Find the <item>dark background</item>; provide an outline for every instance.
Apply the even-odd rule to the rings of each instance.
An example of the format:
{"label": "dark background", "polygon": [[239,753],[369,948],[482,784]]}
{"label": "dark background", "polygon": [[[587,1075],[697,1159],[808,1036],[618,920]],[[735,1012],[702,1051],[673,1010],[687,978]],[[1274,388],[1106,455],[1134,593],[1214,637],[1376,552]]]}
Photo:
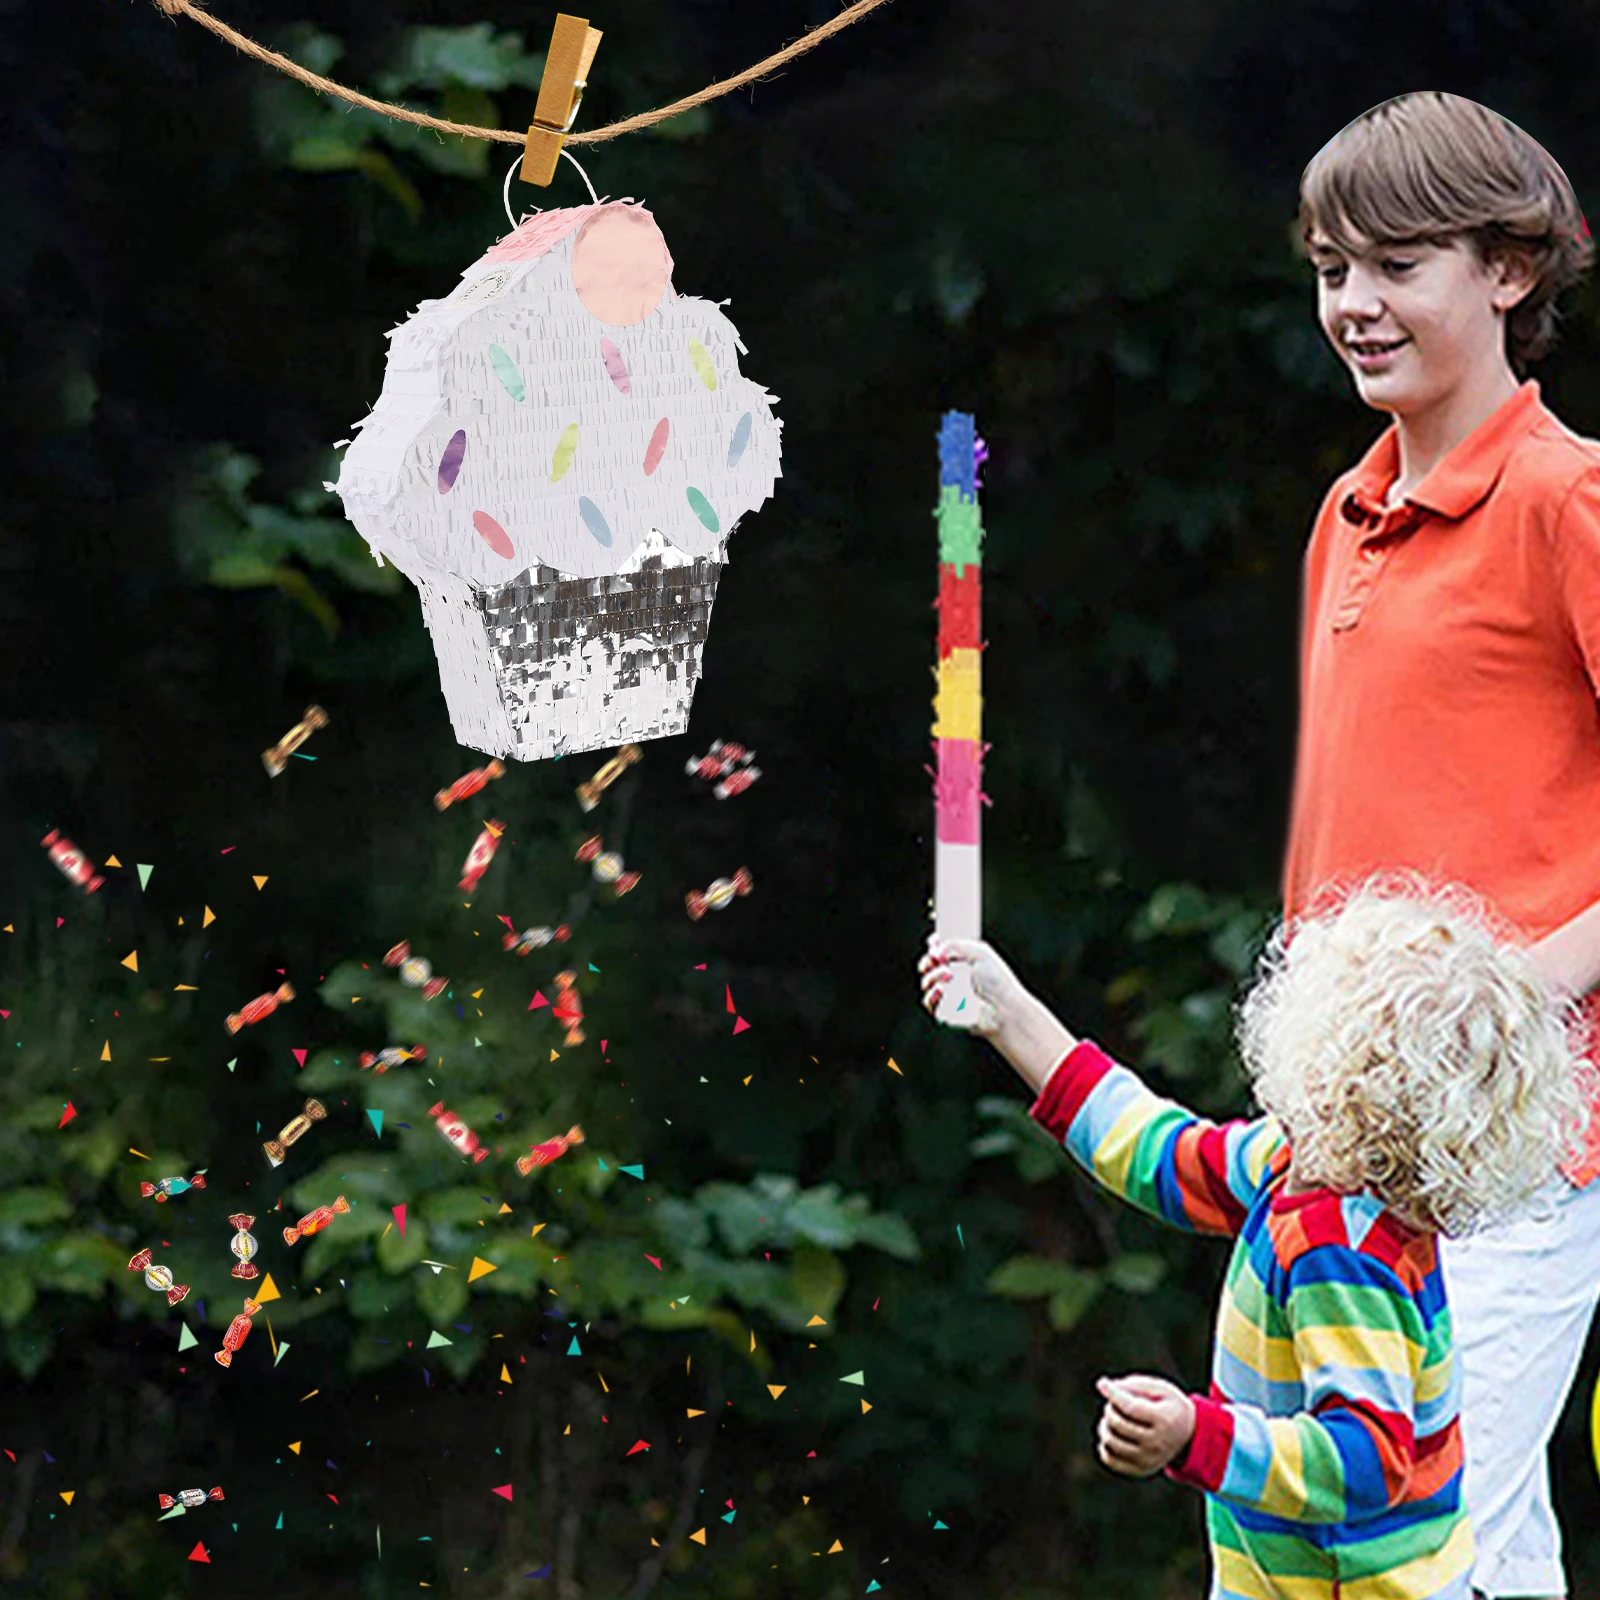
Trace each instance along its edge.
{"label": "dark background", "polygon": [[[688,737],[658,742],[588,819],[571,796],[604,756],[515,767],[482,797],[439,816],[430,795],[482,758],[455,745],[415,594],[374,563],[319,483],[381,385],[386,332],[503,233],[504,147],[462,146],[326,103],[143,0],[0,0],[4,462],[0,462],[0,1009],[0,1447],[0,1582],[46,1596],[502,1594],[740,1596],[1180,1597],[1203,1589],[1200,1498],[1166,1483],[1113,1480],[1093,1460],[1096,1374],[1132,1368],[1203,1384],[1223,1248],[1165,1233],[1093,1193],[1025,1123],[1022,1089],[986,1047],[935,1030],[915,1004],[928,892],[937,416],[970,408],[986,437],[986,927],[1061,1014],[1206,1110],[1241,1107],[1228,1012],[1274,904],[1290,770],[1298,558],[1323,487],[1377,432],[1315,330],[1311,277],[1289,250],[1298,173],[1345,121],[1395,92],[1445,87],[1497,107],[1549,146],[1588,202],[1596,191],[1596,6],[1447,0],[896,1],[772,81],[657,132],[578,151],[600,191],[651,205],[687,292],[730,301],[752,376],[781,398],[785,476],[732,542]],[[470,121],[526,125],[553,12],[521,1],[217,0],[223,19],[351,84]],[[583,127],[664,102],[750,63],[833,13],[824,1],[609,0]],[[1576,1595],[1600,1596],[1600,1494],[1586,1436],[1592,1348],[1553,1455]],[[1600,323],[1586,290],[1540,379],[1572,426],[1600,433]],[[278,1288],[230,1372],[210,1359],[238,1302],[226,1215],[251,1210]],[[763,779],[723,804],[682,771],[718,735],[755,748]],[[590,1042],[572,1051],[530,997],[567,960],[580,971]],[[595,827],[644,877],[625,901],[589,893],[571,851]],[[121,866],[87,899],[37,846],[50,827]],[[428,1009],[377,967],[402,937],[453,981]],[[427,1126],[440,1095],[505,1154],[469,1168]],[[470,905],[454,882],[482,817],[505,819],[509,839]],[[498,949],[502,912],[520,926],[577,917],[574,941],[520,961]],[[258,757],[314,700],[333,720],[274,781]],[[755,894],[691,925],[680,896],[744,863]],[[273,1173],[258,1148],[315,1091],[331,1112]],[[221,1022],[283,969],[298,999],[233,1041]],[[176,1312],[124,1268],[144,1244],[194,1288]],[[577,1120],[589,1144],[528,1180],[510,1157]],[[275,1230],[339,1192],[356,1210],[290,1252]],[[353,1051],[422,1040],[430,1061],[373,1080]],[[155,1494],[217,1483],[226,1502],[158,1524]],[[137,1183],[202,1167],[210,1186],[156,1210]],[[521,207],[585,198],[567,166],[546,196],[514,184]]]}

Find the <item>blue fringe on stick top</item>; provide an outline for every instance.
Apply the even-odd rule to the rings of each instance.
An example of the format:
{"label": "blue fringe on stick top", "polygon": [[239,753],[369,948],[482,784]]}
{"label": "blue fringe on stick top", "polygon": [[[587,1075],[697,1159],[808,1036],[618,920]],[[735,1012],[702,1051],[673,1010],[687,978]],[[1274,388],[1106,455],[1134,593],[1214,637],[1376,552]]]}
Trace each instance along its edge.
{"label": "blue fringe on stick top", "polygon": [[976,478],[976,447],[975,418],[973,414],[951,411],[943,416],[939,438],[940,487],[956,487],[965,498],[975,498],[977,489]]}

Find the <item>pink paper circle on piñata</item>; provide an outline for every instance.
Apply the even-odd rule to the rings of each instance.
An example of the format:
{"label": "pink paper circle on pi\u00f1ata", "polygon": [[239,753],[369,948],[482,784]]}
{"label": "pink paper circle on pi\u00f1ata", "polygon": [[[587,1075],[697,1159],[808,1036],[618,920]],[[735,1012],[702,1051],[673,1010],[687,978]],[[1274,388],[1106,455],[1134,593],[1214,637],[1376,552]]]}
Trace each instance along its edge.
{"label": "pink paper circle on pi\u00f1ata", "polygon": [[604,365],[609,376],[618,390],[625,395],[630,393],[631,381],[624,359],[616,344],[608,338],[602,337],[600,341],[600,348]]}
{"label": "pink paper circle on pi\u00f1ata", "polygon": [[506,559],[514,559],[515,551],[510,537],[499,523],[484,511],[474,511],[472,519],[475,530],[496,553]]}
{"label": "pink paper circle on pi\u00f1ata", "polygon": [[574,243],[571,262],[573,285],[585,308],[600,321],[613,326],[632,326],[650,315],[659,303],[671,277],[672,261],[663,237],[652,218],[640,208],[620,205],[603,209],[582,226]]}
{"label": "pink paper circle on pi\u00f1ata", "polygon": [[645,475],[653,475],[663,457],[668,441],[670,430],[670,420],[664,416],[658,421],[650,439],[644,459],[643,468]]}

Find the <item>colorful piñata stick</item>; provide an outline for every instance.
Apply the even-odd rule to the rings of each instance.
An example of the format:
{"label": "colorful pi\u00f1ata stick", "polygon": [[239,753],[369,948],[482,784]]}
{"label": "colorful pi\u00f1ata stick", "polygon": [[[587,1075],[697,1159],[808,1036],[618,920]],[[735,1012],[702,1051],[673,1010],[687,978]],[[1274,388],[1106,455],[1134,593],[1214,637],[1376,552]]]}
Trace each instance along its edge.
{"label": "colorful pi\u00f1ata stick", "polygon": [[[981,938],[981,859],[980,818],[982,759],[988,747],[981,742],[981,546],[983,531],[977,496],[979,467],[988,454],[971,414],[951,411],[944,416],[939,434],[940,490],[937,511],[939,547],[939,614],[936,719],[932,729],[938,764],[936,775],[935,933],[940,940]],[[967,1027],[977,1020],[978,1004],[971,991],[966,965],[957,965],[936,1013],[938,1021]]]}

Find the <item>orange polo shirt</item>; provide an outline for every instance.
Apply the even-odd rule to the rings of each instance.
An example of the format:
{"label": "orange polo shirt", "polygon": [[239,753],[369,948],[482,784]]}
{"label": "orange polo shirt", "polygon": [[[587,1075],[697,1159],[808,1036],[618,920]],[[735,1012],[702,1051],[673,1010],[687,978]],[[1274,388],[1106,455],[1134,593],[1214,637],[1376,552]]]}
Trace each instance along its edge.
{"label": "orange polo shirt", "polygon": [[[1440,462],[1398,507],[1382,504],[1399,471],[1397,429],[1391,424],[1358,465],[1335,482],[1317,516],[1306,559],[1301,651],[1301,701],[1294,802],[1284,881],[1285,914],[1302,915],[1323,895],[1382,869],[1410,869],[1477,890],[1532,942],[1600,898],[1600,443],[1574,435],[1541,403],[1538,382],[1530,380]],[[1568,1176],[1585,1183],[1600,1174],[1600,1117],[1594,1118],[1588,1158]]]}

